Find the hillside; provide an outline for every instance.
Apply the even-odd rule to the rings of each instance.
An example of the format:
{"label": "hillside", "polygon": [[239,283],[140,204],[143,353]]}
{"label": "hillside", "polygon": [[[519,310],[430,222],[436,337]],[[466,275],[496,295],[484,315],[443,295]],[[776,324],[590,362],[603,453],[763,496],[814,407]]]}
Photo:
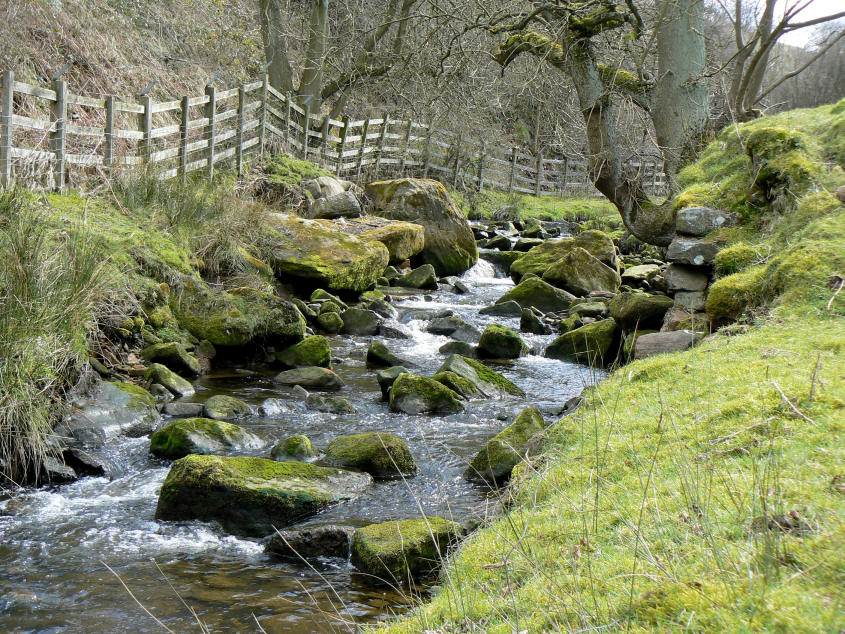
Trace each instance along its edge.
{"label": "hillside", "polygon": [[680,177],[686,189],[678,198],[679,206],[705,203],[739,211],[742,223],[710,237],[723,245],[716,262],[720,277],[711,290],[706,310],[717,323],[733,322],[689,351],[642,360],[616,370],[608,380],[587,392],[581,408],[549,429],[546,451],[521,467],[507,494],[507,512],[469,538],[446,565],[433,600],[383,631],[496,632],[601,629],[640,631],[840,631],[844,623],[845,518],[843,474],[845,298],[840,292],[845,264],[845,207],[832,192],[844,182],[842,148],[845,102],[836,105],[784,113],[725,130]]}

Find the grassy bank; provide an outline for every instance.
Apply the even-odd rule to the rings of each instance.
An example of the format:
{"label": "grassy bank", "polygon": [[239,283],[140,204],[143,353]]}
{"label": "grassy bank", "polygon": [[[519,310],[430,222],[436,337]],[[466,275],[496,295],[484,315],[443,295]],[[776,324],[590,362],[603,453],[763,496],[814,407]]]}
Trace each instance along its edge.
{"label": "grassy bank", "polygon": [[447,563],[433,599],[399,621],[383,625],[385,632],[493,632],[609,630],[776,631],[841,631],[845,624],[845,444],[845,297],[836,294],[845,266],[845,208],[832,193],[845,179],[841,149],[845,102],[832,106],[783,114],[724,131],[682,175],[678,205],[709,204],[739,212],[740,226],[709,236],[723,247],[717,260],[717,280],[708,297],[708,312],[717,324],[731,323],[690,351],[645,359],[617,369],[609,379],[587,393],[581,409],[550,427],[545,452],[520,466],[508,494],[508,512],[471,536]]}
{"label": "grassy bank", "polygon": [[526,220],[531,218],[550,221],[568,221],[584,223],[586,228],[593,228],[611,232],[622,229],[622,223],[618,211],[607,199],[600,197],[581,197],[535,196],[524,194],[511,194],[490,190],[479,193],[475,192],[449,190],[468,218],[475,220],[493,221],[498,220]]}

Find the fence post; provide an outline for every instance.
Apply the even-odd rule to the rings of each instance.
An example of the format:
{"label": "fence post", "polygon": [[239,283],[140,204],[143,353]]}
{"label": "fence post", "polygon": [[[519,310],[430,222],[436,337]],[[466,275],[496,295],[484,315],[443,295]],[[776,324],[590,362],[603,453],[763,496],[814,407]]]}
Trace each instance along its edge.
{"label": "fence post", "polygon": [[286,92],[285,95],[286,108],[284,137],[285,151],[286,153],[291,154],[289,143],[290,139],[291,121],[291,96],[290,92]]}
{"label": "fence post", "polygon": [[349,117],[345,116],[343,119],[343,125],[336,169],[336,175],[340,176],[342,169],[345,149],[347,141],[349,126]]}
{"label": "fence post", "polygon": [[311,115],[310,108],[310,104],[307,104],[305,110],[305,115],[303,129],[303,140],[302,159],[307,161],[308,157],[309,132]]}
{"label": "fence post", "polygon": [[424,163],[423,178],[427,178],[429,173],[430,165],[430,159],[431,155],[430,153],[432,136],[433,132],[433,124],[430,122],[428,125],[428,130],[426,139],[426,143],[424,153]]}
{"label": "fence post", "polygon": [[327,164],[327,158],[326,154],[327,150],[329,131],[330,116],[327,114],[321,127],[321,133],[322,137],[321,141],[320,158],[320,163],[321,167],[325,168]]}
{"label": "fence post", "polygon": [[539,152],[537,159],[536,183],[535,186],[535,196],[540,196],[544,174],[543,173],[544,164],[543,161],[543,153]]}
{"label": "fence post", "polygon": [[0,149],[0,186],[7,188],[11,185],[12,175],[12,163],[11,150],[13,143],[13,125],[12,120],[14,105],[14,71],[8,70],[3,74],[2,98],[0,102]]}
{"label": "fence post", "polygon": [[456,144],[456,154],[454,167],[453,180],[453,188],[457,188],[458,177],[460,165],[461,150],[462,142],[462,133],[459,134]]}
{"label": "fence post", "polygon": [[518,155],[516,146],[512,149],[511,160],[511,169],[509,181],[508,192],[510,194],[512,194],[514,190]]}
{"label": "fence post", "polygon": [[213,182],[214,172],[215,144],[216,97],[216,88],[212,85],[205,87],[205,92],[209,100],[206,106],[206,117],[208,120],[207,134],[208,140],[208,163],[207,168],[209,181]]}
{"label": "fence post", "polygon": [[483,189],[483,165],[486,154],[486,141],[482,141],[481,152],[480,152],[478,168],[477,175],[477,191],[480,193]]}
{"label": "fence post", "polygon": [[181,109],[180,149],[179,158],[180,162],[179,171],[183,185],[187,179],[188,145],[190,99],[187,95],[182,98]]}
{"label": "fence post", "polygon": [[563,158],[562,169],[561,186],[560,191],[562,197],[565,192],[567,186],[568,174],[568,158],[565,154]]}
{"label": "fence post", "polygon": [[145,164],[149,164],[152,152],[152,141],[151,137],[152,123],[152,100],[149,95],[145,95],[141,99],[144,109],[144,111],[141,116],[141,124],[143,136],[142,143],[142,156]]}
{"label": "fence post", "polygon": [[356,170],[355,180],[358,181],[360,180],[364,156],[366,150],[368,131],[369,133],[369,126],[370,120],[369,118],[364,121],[361,139],[361,145],[359,149],[358,160]]}
{"label": "fence post", "polygon": [[266,129],[267,107],[269,88],[268,90],[269,82],[268,75],[266,72],[263,77],[261,99],[261,108],[259,118],[259,156],[263,157],[265,149],[266,139]]}
{"label": "fence post", "polygon": [[402,153],[400,165],[400,173],[404,175],[406,171],[406,167],[407,159],[410,147],[410,140],[412,133],[413,123],[409,118],[408,123],[408,127],[404,141],[404,146],[402,150]]}
{"label": "fence post", "polygon": [[53,105],[53,120],[55,124],[55,130],[52,134],[51,143],[53,152],[55,156],[54,173],[54,187],[56,191],[62,192],[64,188],[66,169],[65,157],[66,141],[67,97],[67,83],[62,80],[54,80],[53,89],[56,93],[56,100]]}
{"label": "fence post", "polygon": [[243,84],[238,88],[238,109],[236,147],[236,168],[238,177],[242,176],[244,129],[246,98],[246,94]]}
{"label": "fence post", "polygon": [[115,97],[112,94],[105,99],[106,114],[104,135],[105,139],[104,154],[104,167],[112,167],[114,163],[114,139],[115,117]]}
{"label": "fence post", "polygon": [[386,140],[386,136],[389,124],[389,113],[384,113],[383,117],[382,128],[378,144],[377,155],[375,164],[374,179],[378,178],[379,173]]}

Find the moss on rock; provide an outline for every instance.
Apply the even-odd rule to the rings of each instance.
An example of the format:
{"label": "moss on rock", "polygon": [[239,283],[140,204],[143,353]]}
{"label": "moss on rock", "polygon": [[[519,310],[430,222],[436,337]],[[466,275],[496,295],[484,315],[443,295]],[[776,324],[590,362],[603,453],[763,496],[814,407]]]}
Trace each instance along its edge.
{"label": "moss on rock", "polygon": [[514,301],[522,308],[535,308],[545,313],[562,311],[568,309],[575,297],[566,291],[555,287],[539,278],[532,276],[519,282],[515,287],[497,299],[496,304],[503,304],[509,301]]}
{"label": "moss on rock", "polygon": [[325,337],[318,335],[307,337],[302,341],[276,354],[276,361],[277,361],[288,367],[318,366],[327,368],[331,366],[331,350]]}
{"label": "moss on rock", "polygon": [[260,446],[261,442],[257,437],[239,426],[222,421],[205,418],[189,418],[175,421],[163,427],[152,435],[150,441],[150,452],[159,457],[169,459],[178,459],[191,454],[215,454],[224,451],[241,450]]}
{"label": "moss on rock", "polygon": [[203,406],[204,415],[209,419],[222,420],[241,418],[249,415],[251,411],[249,404],[242,400],[228,395],[215,395],[208,399]]}
{"label": "moss on rock", "polygon": [[563,334],[556,338],[547,348],[545,352],[546,357],[583,363],[600,366],[609,364],[615,359],[618,346],[619,333],[617,323],[611,318],[587,324]]}
{"label": "moss on rock", "polygon": [[356,530],[351,545],[351,562],[358,569],[392,583],[405,584],[412,580],[433,572],[442,564],[450,548],[462,531],[459,524],[437,517],[403,520],[372,525]]}
{"label": "moss on rock", "polygon": [[250,288],[238,288],[228,291],[218,291],[201,281],[193,278],[183,278],[170,295],[171,307],[181,326],[199,339],[206,339],[216,346],[240,346],[259,341],[265,341],[272,344],[289,344],[299,341],[303,338],[306,326],[304,318],[293,304],[268,293]]}
{"label": "moss on rock", "polygon": [[499,373],[489,368],[478,360],[457,354],[451,354],[443,363],[438,372],[452,372],[471,382],[482,395],[489,397],[500,397],[504,395],[525,396],[524,391]]}
{"label": "moss on rock", "polygon": [[618,293],[609,303],[610,314],[624,330],[642,329],[660,325],[665,314],[674,304],[672,299],[664,295],[653,295],[638,291]]}
{"label": "moss on rock", "polygon": [[314,514],[335,503],[355,498],[373,481],[370,475],[298,462],[281,462],[255,457],[233,457],[189,455],[174,462],[162,486],[155,515],[157,520],[170,521],[198,520],[205,521],[219,521],[228,532],[245,536],[262,537],[273,532],[274,528],[281,528]]}
{"label": "moss on rock", "polygon": [[472,382],[451,371],[441,371],[433,375],[432,379],[441,383],[464,398],[468,399],[478,394],[479,390]]}
{"label": "moss on rock", "polygon": [[471,461],[464,475],[468,480],[497,484],[509,478],[514,467],[525,458],[527,442],[537,434],[542,432],[544,428],[544,421],[542,415],[538,409],[531,407],[522,411],[508,427],[488,441],[485,446]]}
{"label": "moss on rock", "polygon": [[265,260],[271,265],[277,277],[287,282],[298,280],[309,285],[318,285],[332,290],[363,291],[373,286],[388,264],[389,258],[388,250],[381,242],[357,237],[329,227],[317,221],[304,219],[284,214],[271,214],[267,224],[261,227],[259,247]]}
{"label": "moss on rock", "polygon": [[483,358],[504,359],[514,359],[526,354],[529,349],[520,336],[510,328],[496,324],[492,324],[485,329],[480,338],[478,346],[478,355]]}
{"label": "moss on rock", "polygon": [[718,280],[710,287],[706,303],[706,313],[714,322],[721,323],[737,319],[747,309],[756,303],[760,294],[760,284],[763,272],[762,268],[756,267],[747,271],[727,276]]}
{"label": "moss on rock", "polygon": [[328,465],[364,471],[377,478],[388,478],[414,475],[418,469],[406,442],[394,434],[382,432],[368,432],[359,434],[341,436],[334,439],[326,450],[325,461]]}
{"label": "moss on rock", "polygon": [[715,261],[716,274],[721,277],[739,272],[761,259],[761,253],[759,249],[751,246],[743,242],[739,242],[722,249],[716,254]]}
{"label": "moss on rock", "polygon": [[307,436],[299,434],[290,436],[279,442],[271,449],[271,456],[276,460],[283,460],[287,458],[292,458],[300,460],[314,457],[316,453],[310,440]]}
{"label": "moss on rock", "polygon": [[411,373],[403,373],[394,381],[390,390],[389,403],[391,411],[400,411],[412,415],[425,413],[442,414],[455,414],[464,410],[464,406],[459,395],[444,385],[430,378]]}

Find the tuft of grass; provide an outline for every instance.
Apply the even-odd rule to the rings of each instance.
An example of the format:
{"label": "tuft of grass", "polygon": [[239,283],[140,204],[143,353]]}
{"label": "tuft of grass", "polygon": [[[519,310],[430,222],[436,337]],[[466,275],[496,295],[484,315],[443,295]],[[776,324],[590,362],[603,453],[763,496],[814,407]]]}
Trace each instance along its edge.
{"label": "tuft of grass", "polygon": [[79,368],[87,358],[86,343],[94,322],[94,313],[102,298],[105,280],[103,263],[97,246],[83,227],[71,226],[61,233],[51,233],[31,194],[19,191],[8,191],[0,194],[0,287],[0,472],[13,483],[37,477],[44,459],[51,451],[50,436],[54,425],[63,414],[62,393],[75,382]]}

